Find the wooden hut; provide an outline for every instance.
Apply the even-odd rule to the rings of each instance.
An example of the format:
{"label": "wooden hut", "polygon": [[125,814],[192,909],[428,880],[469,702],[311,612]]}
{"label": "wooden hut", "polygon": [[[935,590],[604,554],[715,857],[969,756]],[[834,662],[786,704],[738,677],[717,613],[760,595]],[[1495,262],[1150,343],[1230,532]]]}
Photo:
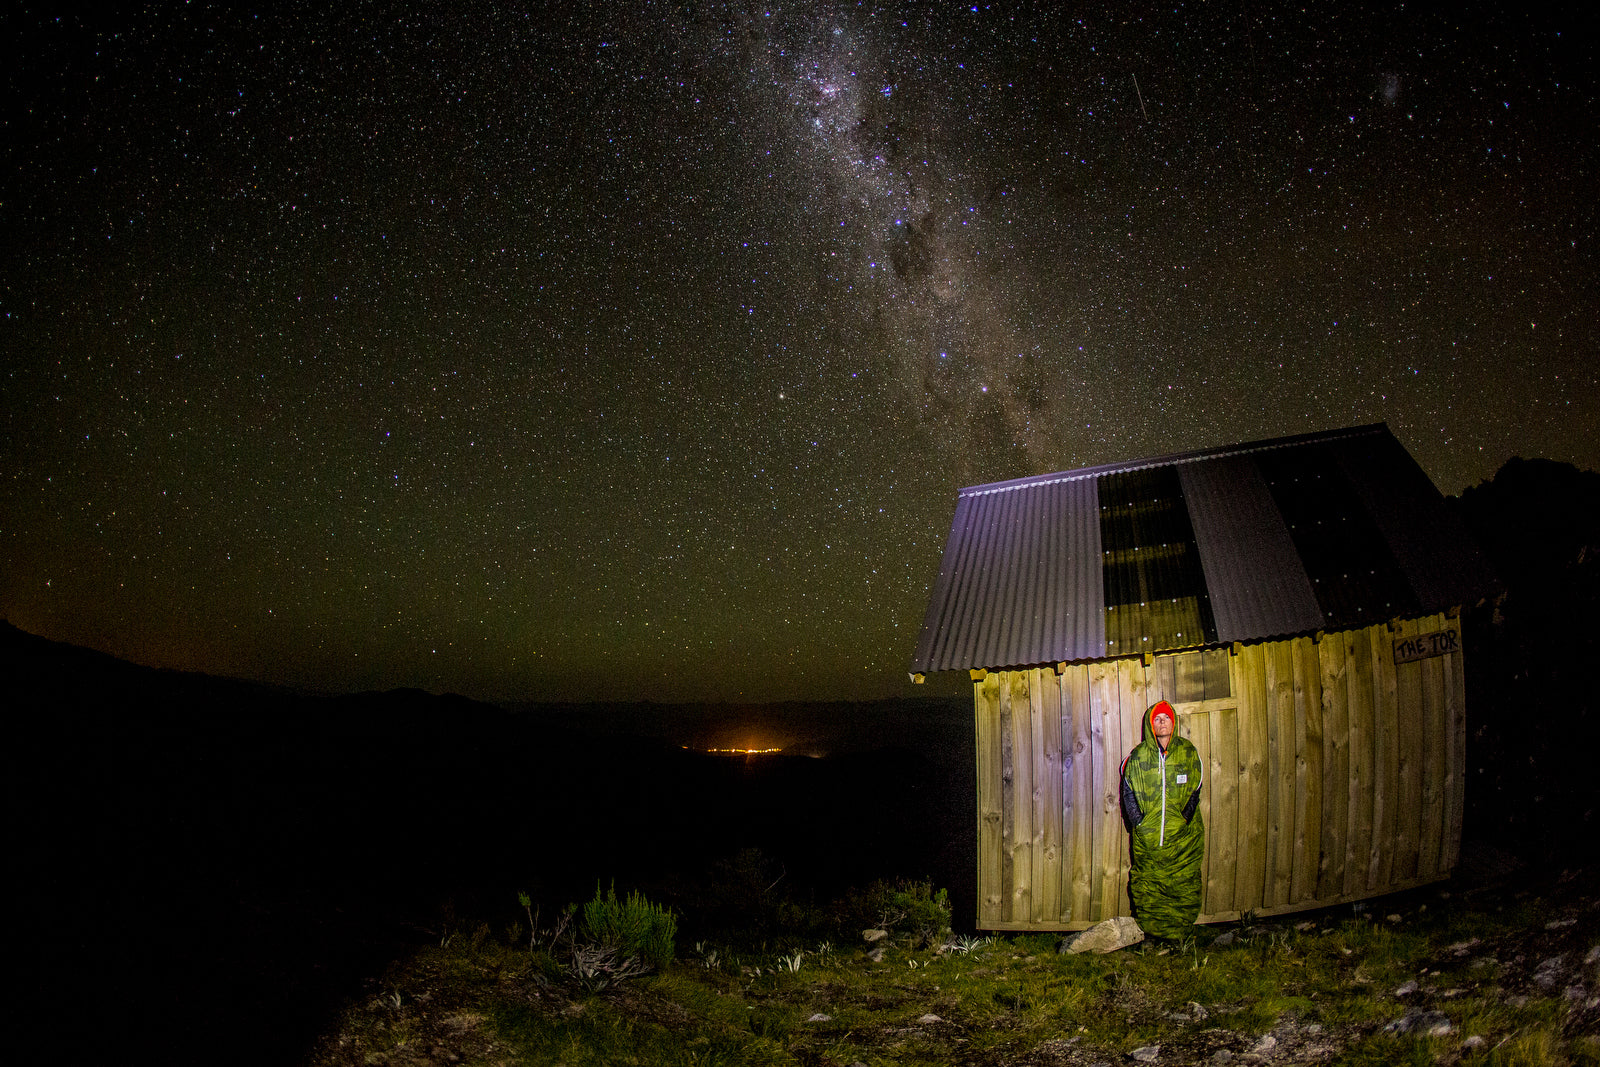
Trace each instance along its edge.
{"label": "wooden hut", "polygon": [[1466,731],[1460,611],[1496,587],[1485,560],[1448,513],[1435,486],[1382,424],[975,486],[962,490],[913,664],[914,679],[933,671],[968,670],[973,683],[977,744],[978,928],[993,930],[1071,930],[1127,913],[1128,839],[1118,807],[1119,763],[1139,739],[1142,713],[1158,699],[1170,700],[1207,767],[1201,806],[1207,830],[1201,922],[1292,911],[1370,897],[1445,878],[1457,862],[1462,828]]}

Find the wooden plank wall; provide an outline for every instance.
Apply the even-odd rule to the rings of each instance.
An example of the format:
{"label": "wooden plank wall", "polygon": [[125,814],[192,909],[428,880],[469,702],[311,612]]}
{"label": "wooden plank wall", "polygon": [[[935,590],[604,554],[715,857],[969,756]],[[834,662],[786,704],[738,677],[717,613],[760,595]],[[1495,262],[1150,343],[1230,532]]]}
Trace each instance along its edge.
{"label": "wooden plank wall", "polygon": [[[1464,802],[1465,718],[1461,652],[1394,665],[1395,639],[1440,631],[1454,622],[1437,615],[1354,631],[1237,647],[1230,659],[1230,695],[1175,703],[1182,733],[1197,745],[1207,773],[1201,808],[1207,827],[1203,921],[1312,908],[1382,894],[1448,876],[1458,859]],[[1195,657],[1157,657],[1148,668],[1139,658],[991,673],[974,683],[977,740],[978,926],[984,929],[1080,929],[1111,916],[1127,914],[1128,841],[1119,809],[1120,761],[1140,738],[1142,714],[1156,700],[1195,691]]]}

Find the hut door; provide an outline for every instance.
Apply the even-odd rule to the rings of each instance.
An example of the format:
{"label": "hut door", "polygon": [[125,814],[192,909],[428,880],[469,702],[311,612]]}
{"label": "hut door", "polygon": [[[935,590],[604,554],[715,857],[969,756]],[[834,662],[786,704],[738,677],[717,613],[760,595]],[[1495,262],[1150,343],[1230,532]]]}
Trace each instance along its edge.
{"label": "hut door", "polygon": [[1239,781],[1239,715],[1235,699],[1213,699],[1175,705],[1179,718],[1179,734],[1195,744],[1206,772],[1199,808],[1207,831],[1203,865],[1204,894],[1200,920],[1230,918],[1238,911],[1236,900]]}

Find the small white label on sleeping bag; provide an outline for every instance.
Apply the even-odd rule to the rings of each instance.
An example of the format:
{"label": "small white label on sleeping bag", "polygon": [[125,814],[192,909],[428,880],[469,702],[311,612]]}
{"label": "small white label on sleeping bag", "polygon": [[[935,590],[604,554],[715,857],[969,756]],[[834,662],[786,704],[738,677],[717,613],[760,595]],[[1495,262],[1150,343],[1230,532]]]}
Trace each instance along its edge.
{"label": "small white label on sleeping bag", "polygon": [[1187,774],[1181,773],[1176,775],[1176,784],[1186,784],[1187,780]]}

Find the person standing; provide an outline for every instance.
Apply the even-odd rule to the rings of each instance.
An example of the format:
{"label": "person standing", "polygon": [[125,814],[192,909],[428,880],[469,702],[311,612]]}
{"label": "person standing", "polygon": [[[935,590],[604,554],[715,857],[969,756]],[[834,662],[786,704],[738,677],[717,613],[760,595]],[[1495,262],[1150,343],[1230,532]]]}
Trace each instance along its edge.
{"label": "person standing", "polygon": [[1180,939],[1195,922],[1201,906],[1204,827],[1198,808],[1203,777],[1203,764],[1193,743],[1176,734],[1176,711],[1164,699],[1150,708],[1144,717],[1144,737],[1123,762],[1121,773],[1121,807],[1133,843],[1129,887],[1135,920],[1148,935],[1169,939]]}

